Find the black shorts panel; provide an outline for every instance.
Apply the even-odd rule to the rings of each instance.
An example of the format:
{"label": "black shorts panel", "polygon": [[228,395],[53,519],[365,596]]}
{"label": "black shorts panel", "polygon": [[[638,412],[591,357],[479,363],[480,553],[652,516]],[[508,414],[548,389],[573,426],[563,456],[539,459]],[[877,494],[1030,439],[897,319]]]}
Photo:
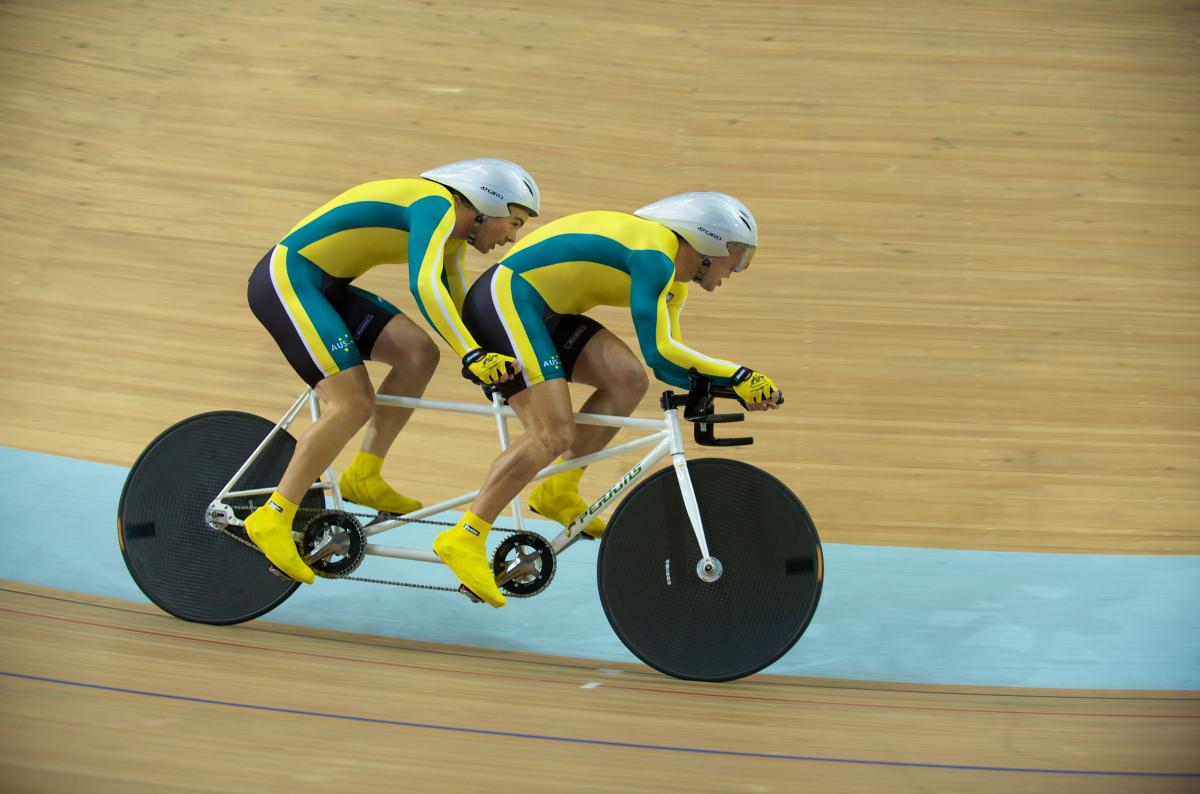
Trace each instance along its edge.
{"label": "black shorts panel", "polygon": [[[465,325],[479,345],[485,350],[518,357],[497,315],[490,293],[491,276],[495,265],[474,282],[465,299],[462,317]],[[584,315],[562,314],[553,311],[547,307],[543,313],[542,320],[558,354],[565,377],[570,382],[576,362],[590,339],[605,328],[601,323]],[[515,378],[494,388],[507,399],[525,389],[526,385],[522,379]]]}
{"label": "black shorts panel", "polygon": [[[374,345],[385,327],[400,310],[382,298],[352,285],[351,280],[331,276],[296,254],[289,252],[291,287],[300,306],[289,306],[272,279],[271,268],[276,249],[272,248],[251,272],[247,287],[247,299],[252,312],[273,337],[291,366],[306,383],[313,386],[329,375],[362,364],[363,358],[369,358]],[[298,329],[302,325],[316,330],[307,337]]]}

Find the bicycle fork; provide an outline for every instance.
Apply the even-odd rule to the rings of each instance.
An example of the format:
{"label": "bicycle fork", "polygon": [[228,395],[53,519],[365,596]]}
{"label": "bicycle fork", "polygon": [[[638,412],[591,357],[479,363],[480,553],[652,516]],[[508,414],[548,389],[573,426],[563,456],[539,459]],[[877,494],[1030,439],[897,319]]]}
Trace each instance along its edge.
{"label": "bicycle fork", "polygon": [[719,560],[711,556],[708,548],[698,504],[692,482],[688,471],[680,422],[678,408],[673,407],[664,411],[669,435],[672,464],[676,474],[684,506],[691,523],[701,554],[701,558],[696,567],[697,576],[704,582],[714,582],[720,578],[723,569]]}

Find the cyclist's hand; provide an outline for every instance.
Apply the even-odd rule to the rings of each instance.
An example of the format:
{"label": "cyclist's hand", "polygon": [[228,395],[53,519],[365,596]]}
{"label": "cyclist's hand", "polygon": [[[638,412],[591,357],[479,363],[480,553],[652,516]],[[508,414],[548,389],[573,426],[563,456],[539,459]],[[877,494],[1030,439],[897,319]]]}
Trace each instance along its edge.
{"label": "cyclist's hand", "polygon": [[463,357],[463,368],[462,372],[464,377],[480,385],[493,385],[507,381],[520,372],[520,365],[518,361],[509,356],[491,352],[486,352],[480,348],[476,348]]}
{"label": "cyclist's hand", "polygon": [[748,410],[764,410],[778,408],[783,400],[783,396],[769,376],[742,366],[733,376],[731,383],[740,403]]}

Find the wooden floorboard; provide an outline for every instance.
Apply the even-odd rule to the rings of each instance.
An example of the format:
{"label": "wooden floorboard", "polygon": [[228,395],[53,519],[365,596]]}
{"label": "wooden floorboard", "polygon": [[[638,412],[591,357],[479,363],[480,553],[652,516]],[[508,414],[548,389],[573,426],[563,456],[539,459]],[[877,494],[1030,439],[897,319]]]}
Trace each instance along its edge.
{"label": "wooden floorboard", "polygon": [[2,654],[0,768],[27,790],[261,791],[270,786],[302,791],[343,784],[366,792],[396,785],[451,792],[486,787],[511,774],[556,791],[788,791],[800,786],[822,790],[929,790],[1180,791],[1200,780],[1193,750],[1200,737],[1200,693],[994,689],[886,684],[762,676],[719,686],[676,681],[639,667],[405,642],[257,622],[231,628],[184,623],[144,606],[8,583],[0,591],[0,628],[6,639]]}

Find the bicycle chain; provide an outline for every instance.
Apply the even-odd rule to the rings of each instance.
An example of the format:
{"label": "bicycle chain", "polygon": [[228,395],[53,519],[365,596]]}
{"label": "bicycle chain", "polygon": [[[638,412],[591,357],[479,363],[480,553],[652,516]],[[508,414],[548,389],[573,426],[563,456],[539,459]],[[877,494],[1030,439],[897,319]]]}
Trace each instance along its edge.
{"label": "bicycle chain", "polygon": [[[365,577],[343,576],[341,577],[320,577],[322,578],[361,582],[439,591],[460,592],[460,588],[398,581]],[[262,550],[247,538],[242,537],[226,527],[212,528],[261,554]],[[427,519],[417,519],[409,522],[451,527],[456,523]],[[317,514],[328,511],[324,508],[311,508],[299,507],[296,513],[306,513]],[[353,516],[365,518],[377,518],[380,513],[356,513],[348,511],[341,511]],[[514,528],[493,527],[493,530],[512,534],[520,531]],[[364,528],[371,525],[365,523]]]}

